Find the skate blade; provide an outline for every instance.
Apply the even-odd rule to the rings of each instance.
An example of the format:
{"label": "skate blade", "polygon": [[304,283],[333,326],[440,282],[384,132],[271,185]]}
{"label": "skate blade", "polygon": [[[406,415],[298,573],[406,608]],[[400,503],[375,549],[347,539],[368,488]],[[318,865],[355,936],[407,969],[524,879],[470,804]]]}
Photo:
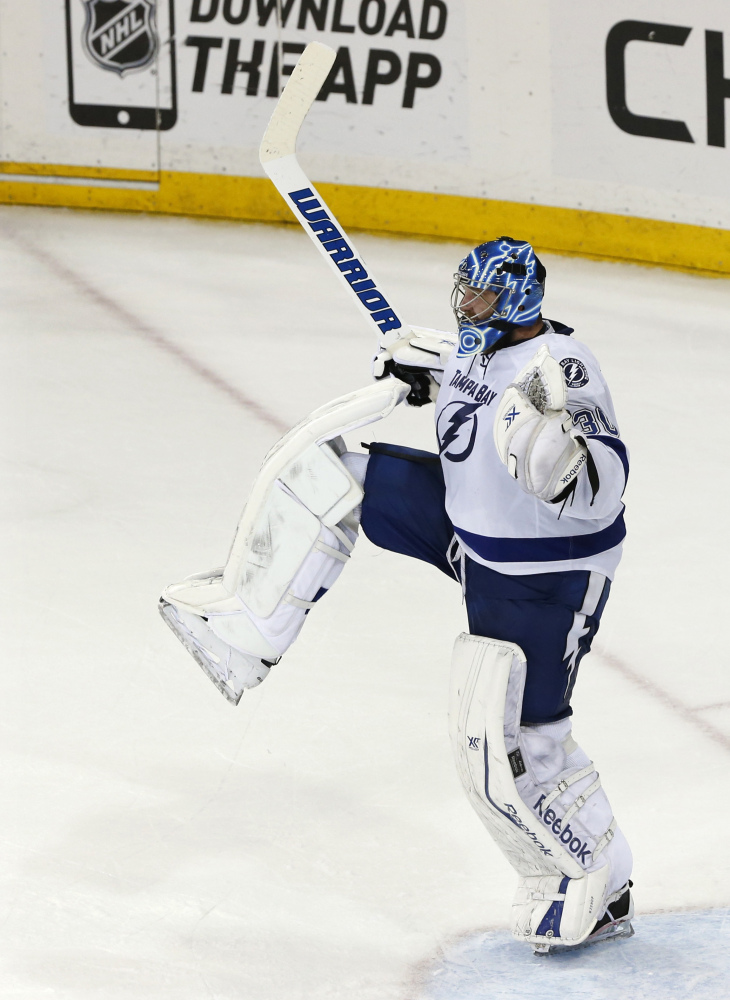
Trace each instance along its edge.
{"label": "skate blade", "polygon": [[576,945],[550,944],[542,944],[533,946],[533,954],[542,957],[550,955],[578,951],[595,944],[602,942],[619,940],[633,936],[635,932],[630,921],[624,921],[616,924],[608,924],[595,935]]}
{"label": "skate blade", "polygon": [[238,705],[244,691],[237,692],[231,688],[221,676],[212,660],[180,621],[175,613],[173,606],[164,600],[160,598],[159,609],[161,617],[215,686],[232,705]]}

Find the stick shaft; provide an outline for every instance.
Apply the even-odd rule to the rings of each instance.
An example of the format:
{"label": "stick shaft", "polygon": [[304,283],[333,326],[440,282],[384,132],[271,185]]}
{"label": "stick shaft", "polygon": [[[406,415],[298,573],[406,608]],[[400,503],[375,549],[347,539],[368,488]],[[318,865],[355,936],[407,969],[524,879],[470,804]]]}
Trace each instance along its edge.
{"label": "stick shaft", "polygon": [[384,294],[346,233],[302,169],[296,157],[296,142],[299,131],[333,64],[335,56],[334,50],[320,43],[315,42],[308,45],[297,64],[278,102],[263,138],[260,149],[260,160],[264,169],[356,305],[377,337],[378,346],[385,347],[407,334],[409,328]]}

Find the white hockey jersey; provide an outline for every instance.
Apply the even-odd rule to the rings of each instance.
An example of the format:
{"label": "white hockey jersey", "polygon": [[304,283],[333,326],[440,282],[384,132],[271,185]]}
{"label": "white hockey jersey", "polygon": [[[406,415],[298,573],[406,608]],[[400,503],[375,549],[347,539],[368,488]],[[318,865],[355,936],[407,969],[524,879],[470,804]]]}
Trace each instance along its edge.
{"label": "white hockey jersey", "polygon": [[[547,320],[545,331],[537,337],[488,354],[460,357],[455,349],[446,364],[436,404],[436,427],[446,486],[446,510],[464,550],[472,559],[497,571],[512,575],[574,570],[594,570],[612,579],[620,558],[625,532],[622,497],[628,475],[628,453],[620,437],[609,391],[597,361],[588,347],[569,336],[570,328]],[[563,368],[568,389],[567,409],[587,443],[597,476],[591,485],[586,467],[580,472],[575,492],[563,503],[548,503],[524,492],[499,459],[493,438],[494,413],[505,389],[544,343]]]}

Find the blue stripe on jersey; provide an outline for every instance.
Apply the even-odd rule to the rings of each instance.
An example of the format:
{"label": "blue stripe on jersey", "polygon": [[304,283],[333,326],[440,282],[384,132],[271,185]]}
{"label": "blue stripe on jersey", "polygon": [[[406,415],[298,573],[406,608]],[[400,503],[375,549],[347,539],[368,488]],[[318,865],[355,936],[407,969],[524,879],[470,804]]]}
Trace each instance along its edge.
{"label": "blue stripe on jersey", "polygon": [[593,556],[616,546],[625,538],[626,530],[622,510],[612,524],[600,531],[580,535],[545,538],[509,538],[484,536],[473,533],[454,525],[455,533],[480,557],[491,562],[544,562],[573,560]]}
{"label": "blue stripe on jersey", "polygon": [[616,438],[603,435],[594,435],[585,439],[589,442],[595,440],[599,441],[606,446],[612,449],[618,456],[621,461],[623,467],[626,480],[628,480],[629,472],[629,463],[627,451],[625,446],[621,440]]}

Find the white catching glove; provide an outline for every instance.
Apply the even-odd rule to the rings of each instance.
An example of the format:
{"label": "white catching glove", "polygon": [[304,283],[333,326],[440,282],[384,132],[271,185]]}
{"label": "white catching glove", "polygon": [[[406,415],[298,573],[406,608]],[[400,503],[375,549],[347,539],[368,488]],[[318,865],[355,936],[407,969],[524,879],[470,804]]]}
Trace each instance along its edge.
{"label": "white catching glove", "polygon": [[563,371],[560,365],[550,354],[547,346],[543,344],[528,364],[517,375],[514,382],[506,389],[498,406],[494,424],[494,439],[500,459],[524,491],[546,501],[554,501],[575,484],[579,473],[588,460],[587,446],[574,429],[571,416],[566,409],[567,393]]}

